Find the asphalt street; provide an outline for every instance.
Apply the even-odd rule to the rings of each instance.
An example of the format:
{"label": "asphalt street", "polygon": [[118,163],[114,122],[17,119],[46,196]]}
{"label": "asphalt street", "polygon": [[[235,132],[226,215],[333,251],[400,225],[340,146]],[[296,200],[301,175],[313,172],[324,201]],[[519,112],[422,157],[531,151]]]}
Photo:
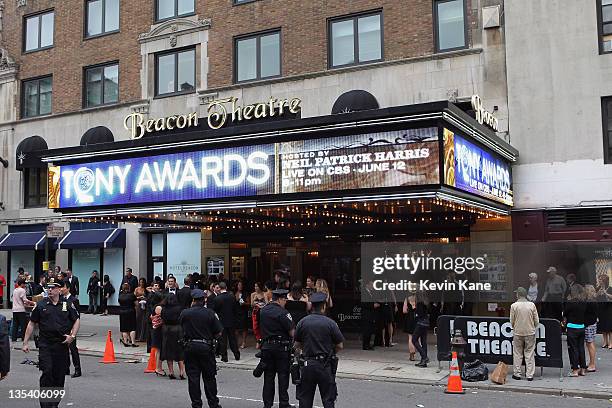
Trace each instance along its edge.
{"label": "asphalt street", "polygon": [[[361,380],[338,379],[339,393],[337,408],[360,407],[380,407],[391,408],[424,407],[430,408],[453,407],[506,408],[511,406],[540,408],[612,407],[612,402],[608,400],[596,400],[555,396],[478,390],[468,392],[464,395],[445,395],[441,387]],[[145,364],[121,361],[117,364],[105,365],[98,362],[99,358],[82,356],[84,376],[78,379],[66,378],[67,397],[61,403],[61,407],[111,408],[124,407],[147,408],[190,407],[186,381],[174,380],[143,373]],[[222,369],[218,375],[219,394],[223,408],[253,408],[262,407],[261,396],[262,379],[255,379],[250,371],[235,369]],[[35,366],[20,364],[26,357],[35,361],[38,355],[35,351],[27,355],[19,351],[13,350],[11,372],[8,378],[0,383],[0,408],[33,408],[39,406],[38,401],[31,399],[11,399],[11,390],[24,389],[37,389],[39,372]],[[290,386],[291,403],[295,403],[295,387]],[[316,406],[321,407],[321,400],[317,398]]]}

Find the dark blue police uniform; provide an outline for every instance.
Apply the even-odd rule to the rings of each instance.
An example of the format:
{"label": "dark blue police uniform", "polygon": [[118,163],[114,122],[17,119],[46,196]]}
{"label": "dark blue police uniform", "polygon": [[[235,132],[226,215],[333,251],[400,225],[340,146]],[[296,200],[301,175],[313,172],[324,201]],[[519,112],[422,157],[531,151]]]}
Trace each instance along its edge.
{"label": "dark blue police uniform", "polygon": [[[275,384],[275,376],[278,374],[279,408],[285,408],[290,407],[288,391],[289,384],[290,358],[292,347],[292,343],[291,332],[293,328],[293,324],[291,316],[280,304],[272,302],[263,307],[260,312],[260,322],[262,337],[262,362],[264,365],[264,383],[262,397],[264,404],[264,408],[271,408],[273,405],[275,392],[274,388]],[[273,292],[273,299],[277,300],[280,298],[285,297],[288,291],[279,289]]]}
{"label": "dark blue police uniform", "polygon": [[[179,318],[179,322],[182,326],[185,342],[185,367],[188,380],[188,389],[193,408],[202,408],[203,404],[201,397],[200,376],[203,380],[206,399],[210,408],[221,408],[217,394],[216,371],[216,362],[214,352],[214,339],[221,335],[223,328],[214,311],[201,305],[195,305],[190,308],[183,310]],[[194,289],[191,294],[193,301],[203,300],[206,296],[203,290]]]}
{"label": "dark blue police uniform", "polygon": [[[65,335],[69,334],[75,322],[80,318],[79,313],[71,301],[60,296],[58,302],[54,305],[50,298],[45,298],[37,303],[31,314],[30,320],[39,325],[39,368],[42,372],[39,383],[41,388],[63,388],[65,383],[65,376],[68,369],[69,349],[68,345],[63,343],[66,339]],[[40,402],[41,407],[55,408],[59,406],[59,399],[51,402]]]}
{"label": "dark blue police uniform", "polygon": [[[297,397],[300,408],[312,408],[316,387],[318,386],[324,408],[333,408],[337,397],[337,389],[335,381],[336,370],[335,347],[345,340],[336,322],[320,313],[314,312],[303,319],[296,326],[295,341],[300,343],[302,347],[302,358],[305,360],[301,372],[301,380],[297,387]],[[326,301],[326,296],[322,293],[319,300],[318,294],[312,294],[311,303],[322,303]]]}

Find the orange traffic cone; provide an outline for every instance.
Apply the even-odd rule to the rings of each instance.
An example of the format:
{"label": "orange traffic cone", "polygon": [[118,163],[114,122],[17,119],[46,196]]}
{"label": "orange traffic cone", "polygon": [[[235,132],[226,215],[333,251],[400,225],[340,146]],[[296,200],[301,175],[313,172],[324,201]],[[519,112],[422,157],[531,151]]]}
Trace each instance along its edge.
{"label": "orange traffic cone", "polygon": [[106,343],[105,350],[103,358],[100,362],[106,364],[113,363],[117,363],[115,356],[113,343],[111,337],[111,332],[109,329]]}
{"label": "orange traffic cone", "polygon": [[459,369],[457,358],[457,352],[452,352],[452,359],[450,368],[450,372],[447,385],[447,390],[446,388],[445,393],[450,394],[466,394],[462,387],[462,384]]}
{"label": "orange traffic cone", "polygon": [[156,370],[156,360],[157,348],[153,347],[151,349],[150,356],[148,361],[148,365],[144,371],[144,373],[154,373]]}

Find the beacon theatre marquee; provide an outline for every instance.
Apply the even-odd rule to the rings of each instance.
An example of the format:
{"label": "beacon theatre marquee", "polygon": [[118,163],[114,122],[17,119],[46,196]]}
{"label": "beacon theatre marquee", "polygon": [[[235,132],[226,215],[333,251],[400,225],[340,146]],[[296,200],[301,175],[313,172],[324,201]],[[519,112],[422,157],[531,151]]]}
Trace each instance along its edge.
{"label": "beacon theatre marquee", "polygon": [[[194,203],[216,200],[232,201],[265,199],[275,201],[307,199],[311,196],[341,197],[346,191],[358,196],[379,196],[387,192],[422,191],[461,191],[463,197],[477,197],[481,202],[505,206],[512,206],[512,184],[509,160],[471,137],[476,122],[449,102],[393,108],[262,124],[270,137],[253,137],[248,131],[261,129],[262,125],[219,129],[230,122],[253,121],[299,112],[301,102],[298,98],[281,100],[273,98],[264,103],[240,105],[235,97],[209,103],[208,118],[198,118],[195,113],[148,120],[138,114],[130,115],[123,121],[133,140],[96,146],[94,152],[78,147],[46,151],[44,160],[53,164],[49,168],[49,208],[73,212],[90,207],[115,209],[123,206]],[[216,144],[208,139],[221,130],[232,137],[231,146]],[[433,120],[406,120],[414,109],[420,119],[422,109],[434,109]],[[142,137],[159,129],[170,135],[167,142]],[[445,109],[463,122],[447,123],[441,113]],[[186,136],[177,130],[198,126],[198,121],[207,121],[206,126],[192,131]],[[180,147],[171,147],[178,137],[189,137]],[[128,150],[138,145],[138,156]],[[284,131],[292,136],[278,137]]]}

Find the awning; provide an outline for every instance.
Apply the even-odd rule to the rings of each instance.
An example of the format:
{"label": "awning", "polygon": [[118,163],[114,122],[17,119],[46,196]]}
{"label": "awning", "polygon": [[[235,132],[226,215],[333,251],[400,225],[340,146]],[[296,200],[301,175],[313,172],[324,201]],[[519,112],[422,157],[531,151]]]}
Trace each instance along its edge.
{"label": "awning", "polygon": [[[21,250],[43,250],[45,247],[46,232],[19,232],[15,233],[8,233],[0,237],[0,251]],[[55,249],[55,239],[51,238],[49,241],[49,248]]]}
{"label": "awning", "polygon": [[83,146],[90,144],[106,143],[110,143],[114,142],[114,137],[112,132],[107,128],[103,126],[96,126],[98,127],[91,128],[84,133],[79,144]]}
{"label": "awning", "polygon": [[47,143],[42,137],[35,135],[36,136],[31,136],[21,141],[17,147],[16,152],[16,170],[21,171],[25,168],[46,168],[48,164],[41,162],[41,153],[48,149]]}
{"label": "awning", "polygon": [[58,241],[58,249],[87,248],[125,248],[126,240],[125,229],[114,228],[116,229],[99,229],[77,230],[71,230],[66,233],[63,238]]}
{"label": "awning", "polygon": [[367,91],[361,90],[351,90],[339,96],[332,108],[332,114],[347,113],[368,110],[379,109],[379,105],[375,97]]}

